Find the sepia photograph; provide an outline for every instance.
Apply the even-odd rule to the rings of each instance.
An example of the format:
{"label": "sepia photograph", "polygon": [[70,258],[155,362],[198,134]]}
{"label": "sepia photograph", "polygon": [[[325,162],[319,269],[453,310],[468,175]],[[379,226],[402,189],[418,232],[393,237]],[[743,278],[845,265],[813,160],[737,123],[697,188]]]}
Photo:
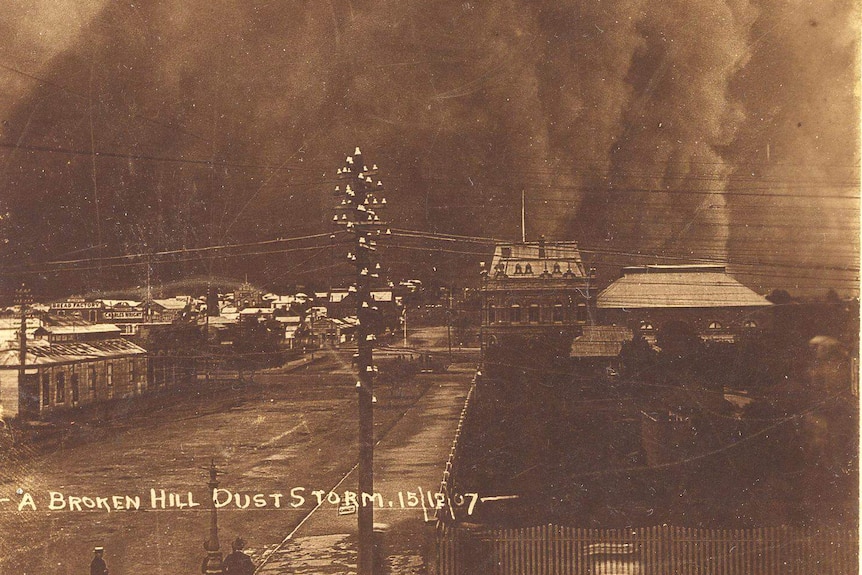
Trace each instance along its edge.
{"label": "sepia photograph", "polygon": [[503,575],[850,575],[859,573],[860,38],[862,7],[851,0],[122,0],[5,0],[0,24],[0,575]]}

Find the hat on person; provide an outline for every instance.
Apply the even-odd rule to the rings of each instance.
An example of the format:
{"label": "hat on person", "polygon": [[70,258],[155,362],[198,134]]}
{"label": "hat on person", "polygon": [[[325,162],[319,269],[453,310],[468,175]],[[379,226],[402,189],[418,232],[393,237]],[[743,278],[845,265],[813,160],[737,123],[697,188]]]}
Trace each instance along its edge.
{"label": "hat on person", "polygon": [[102,553],[104,550],[104,548],[100,546],[98,546],[94,548],[94,552],[97,553]]}
{"label": "hat on person", "polygon": [[242,550],[245,546],[246,542],[241,538],[237,537],[234,541],[232,545],[234,550]]}

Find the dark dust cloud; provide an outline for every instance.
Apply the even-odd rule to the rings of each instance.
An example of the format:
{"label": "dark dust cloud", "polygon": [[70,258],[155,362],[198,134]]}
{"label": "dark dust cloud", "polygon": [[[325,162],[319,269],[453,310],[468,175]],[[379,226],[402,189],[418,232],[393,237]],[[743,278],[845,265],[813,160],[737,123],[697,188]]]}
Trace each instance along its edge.
{"label": "dark dust cloud", "polygon": [[[0,150],[4,283],[11,286],[23,278],[46,291],[87,290],[106,282],[122,287],[142,284],[147,266],[80,265],[77,274],[16,274],[16,270],[38,271],[44,262],[297,236],[327,231],[335,170],[356,144],[380,167],[389,192],[392,227],[514,239],[520,236],[520,194],[527,199],[527,238],[574,239],[595,251],[584,252],[610,277],[622,263],[667,261],[658,256],[727,260],[745,282],[759,290],[829,285],[841,291],[855,291],[858,274],[859,11],[855,2],[701,1],[496,1],[213,2],[176,0],[156,3],[38,3],[40,11],[22,3],[1,17],[0,75],[7,89],[0,101]],[[166,282],[188,273],[240,277],[276,284],[294,271],[324,269],[328,256],[302,251],[265,258],[194,259],[150,266],[151,280]],[[392,273],[422,266],[421,251],[393,255]],[[441,273],[455,278],[466,273],[440,259]]]}

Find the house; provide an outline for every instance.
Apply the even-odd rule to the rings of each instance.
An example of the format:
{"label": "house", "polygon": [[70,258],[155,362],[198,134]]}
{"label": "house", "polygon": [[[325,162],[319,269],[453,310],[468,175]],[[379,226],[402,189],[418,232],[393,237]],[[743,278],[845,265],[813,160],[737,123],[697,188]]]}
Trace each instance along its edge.
{"label": "house", "polygon": [[19,386],[20,349],[17,341],[6,343],[0,351],[0,403],[4,416],[37,418],[56,411],[113,399],[129,397],[143,393],[147,387],[147,352],[139,346],[121,337],[121,330],[116,326],[104,324],[62,326],[40,326],[34,333],[34,339],[27,341],[23,380]]}
{"label": "house", "polygon": [[733,343],[742,336],[762,333],[771,323],[770,302],[728,275],[723,265],[647,265],[623,268],[621,276],[597,296],[597,313],[601,324],[626,326],[643,336],[649,343],[655,343],[656,334],[663,328],[671,324],[684,324],[705,341]]}
{"label": "house", "polygon": [[120,327],[124,336],[134,336],[139,326],[144,320],[144,306],[142,302],[133,300],[123,300],[103,299],[99,300],[103,306],[101,310],[100,317],[101,322],[111,323]]}
{"label": "house", "polygon": [[247,307],[264,307],[268,305],[264,297],[264,292],[252,285],[246,280],[234,291],[234,303],[237,308],[241,310]]}
{"label": "house", "polygon": [[182,296],[177,297],[158,299],[153,299],[146,303],[147,317],[147,322],[160,323],[171,322],[181,317],[183,313],[191,308],[191,298]]}

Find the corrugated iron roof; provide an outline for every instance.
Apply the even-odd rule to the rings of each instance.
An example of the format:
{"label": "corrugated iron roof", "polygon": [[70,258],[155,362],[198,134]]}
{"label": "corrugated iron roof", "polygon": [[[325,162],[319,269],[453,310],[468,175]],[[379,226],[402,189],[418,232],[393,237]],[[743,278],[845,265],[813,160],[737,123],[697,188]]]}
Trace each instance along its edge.
{"label": "corrugated iron roof", "polygon": [[632,331],[628,328],[616,326],[583,326],[583,334],[574,339],[571,348],[570,357],[577,358],[600,357],[615,357],[619,355],[622,348],[622,344],[633,339]]}
{"label": "corrugated iron roof", "polygon": [[85,334],[103,334],[120,333],[121,329],[113,324],[89,324],[87,325],[75,325],[53,326],[44,325],[40,329],[52,335]]}
{"label": "corrugated iron roof", "polygon": [[772,304],[764,297],[743,285],[727,274],[722,266],[645,266],[637,268],[625,268],[623,277],[615,281],[597,296],[597,307],[601,309],[676,308],[736,307],[768,306]]}
{"label": "corrugated iron roof", "polygon": [[[120,338],[90,342],[75,342],[59,344],[49,344],[43,341],[28,342],[27,351],[26,365],[31,366],[48,365],[100,359],[105,359],[146,354],[146,350],[127,340]],[[19,367],[18,355],[19,351],[17,347],[0,351],[0,367]]]}

